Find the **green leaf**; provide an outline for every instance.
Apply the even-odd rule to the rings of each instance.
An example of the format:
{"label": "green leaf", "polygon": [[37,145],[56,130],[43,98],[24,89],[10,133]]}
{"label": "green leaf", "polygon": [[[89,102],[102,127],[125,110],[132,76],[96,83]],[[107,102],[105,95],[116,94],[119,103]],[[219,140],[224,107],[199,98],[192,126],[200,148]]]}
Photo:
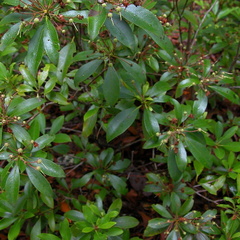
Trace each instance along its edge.
{"label": "green leaf", "polygon": [[12,169],[6,181],[5,187],[6,197],[9,203],[15,204],[18,198],[19,194],[20,180],[20,176],[19,169],[17,165],[15,165]]}
{"label": "green leaf", "polygon": [[31,98],[26,100],[25,100],[17,105],[15,107],[9,114],[13,117],[14,116],[20,116],[33,110],[41,106],[45,101],[45,100],[37,98]]}
{"label": "green leaf", "polygon": [[44,240],[62,240],[60,238],[52,234],[46,233],[42,233],[38,235],[38,238]]}
{"label": "green leaf", "polygon": [[29,144],[31,140],[31,136],[29,134],[24,128],[19,125],[15,124],[11,125],[10,127],[12,130],[15,137],[18,141],[22,143]]}
{"label": "green leaf", "polygon": [[166,218],[171,219],[172,217],[172,216],[165,207],[159,204],[155,204],[151,206],[153,207],[152,208],[159,214],[163,217]]}
{"label": "green leaf", "polygon": [[117,176],[112,174],[108,174],[109,182],[110,180],[111,184],[116,191],[121,194],[125,194],[126,192],[126,186],[127,186],[125,181],[121,178]]}
{"label": "green leaf", "polygon": [[60,228],[59,228],[62,239],[63,240],[70,240],[71,238],[71,230],[69,226],[69,222],[68,219],[65,218],[64,220],[60,222]]}
{"label": "green leaf", "polygon": [[113,220],[116,222],[115,228],[116,227],[118,227],[122,229],[126,229],[136,227],[139,223],[139,222],[136,218],[129,216],[123,216],[119,217]]}
{"label": "green leaf", "polygon": [[137,49],[136,48],[136,42],[132,30],[125,20],[121,19],[120,18],[118,15],[114,14],[113,15],[112,19],[110,19],[108,18],[105,23],[105,24],[107,28],[114,37],[125,46],[133,50]]}
{"label": "green leaf", "polygon": [[2,218],[0,221],[0,230],[2,230],[8,227],[19,218],[16,217],[14,218]]}
{"label": "green leaf", "polygon": [[194,203],[193,197],[189,197],[182,205],[180,208],[179,212],[181,215],[182,216],[183,216],[189,212],[192,208]]}
{"label": "green leaf", "polygon": [[54,207],[54,201],[53,197],[50,197],[45,195],[41,193],[40,195],[41,199],[48,207],[53,209]]}
{"label": "green leaf", "polygon": [[60,46],[58,36],[56,29],[51,22],[48,17],[46,17],[46,21],[44,25],[43,42],[44,48],[48,57],[49,57],[50,61],[56,65],[57,65],[58,61],[59,53]]}
{"label": "green leaf", "polygon": [[36,170],[31,167],[27,166],[26,170],[27,172],[27,174],[31,182],[36,189],[43,194],[50,197],[54,194],[53,193],[51,186],[44,176],[37,170]]}
{"label": "green leaf", "polygon": [[104,96],[108,104],[112,106],[116,103],[119,97],[120,91],[120,80],[119,76],[114,67],[109,67],[106,73],[104,78],[103,89]]}
{"label": "green leaf", "polygon": [[164,34],[164,30],[160,22],[154,14],[150,11],[145,8],[140,6],[136,6],[132,4],[122,11],[121,12],[122,16],[129,21],[148,32],[150,32],[158,36],[162,35]]}
{"label": "green leaf", "polygon": [[156,136],[156,132],[157,134],[160,130],[159,124],[156,118],[155,119],[155,115],[150,111],[151,110],[145,109],[143,115],[143,125],[145,130],[146,130],[148,137],[151,137],[149,138]]}
{"label": "green leaf", "polygon": [[39,66],[44,52],[43,45],[43,34],[44,30],[43,26],[40,26],[34,35],[29,44],[29,45],[26,58],[25,57],[25,62],[28,67],[30,71],[33,76],[36,76],[38,69]]}
{"label": "green leaf", "polygon": [[84,213],[75,210],[71,210],[67,212],[64,214],[65,217],[71,220],[76,221],[85,221],[83,214]]}
{"label": "green leaf", "polygon": [[99,108],[94,106],[94,105],[84,114],[84,118],[82,134],[85,137],[87,137],[92,134],[94,128],[96,124],[98,115]]}
{"label": "green leaf", "polygon": [[30,159],[34,161],[32,161],[30,162],[32,166],[36,167],[40,167],[41,171],[45,174],[49,176],[56,177],[65,177],[65,174],[62,168],[57,164],[50,160],[42,158],[32,158]]}
{"label": "green leaf", "polygon": [[49,71],[51,66],[50,64],[46,64],[42,70],[43,71],[39,71],[37,77],[38,83],[38,87],[41,87],[42,85],[46,80],[49,74]]}
{"label": "green leaf", "polygon": [[52,135],[56,134],[59,130],[60,131],[64,123],[64,115],[58,117],[52,121],[52,125],[50,131],[50,133],[48,134]]}
{"label": "green leaf", "polygon": [[138,108],[136,108],[132,107],[124,110],[119,113],[108,123],[107,130],[107,141],[109,142],[121,134],[129,128],[137,117],[139,111]]}
{"label": "green leaf", "polygon": [[116,223],[117,222],[113,222],[109,221],[110,222],[103,223],[97,226],[101,229],[108,229],[113,227]]}
{"label": "green leaf", "polygon": [[14,240],[18,238],[16,237],[18,237],[22,226],[24,221],[23,222],[23,218],[22,220],[21,218],[17,220],[10,228],[8,232],[8,240]]}
{"label": "green leaf", "polygon": [[230,128],[223,134],[223,136],[218,139],[218,143],[219,142],[229,139],[235,135],[239,127],[238,126],[234,126]]}
{"label": "green leaf", "polygon": [[49,100],[59,104],[62,105],[68,105],[69,103],[67,98],[63,96],[64,95],[58,92],[51,91],[51,92],[46,95],[46,96]]}
{"label": "green leaf", "polygon": [[100,30],[104,23],[107,17],[106,9],[104,8],[99,4],[98,4],[94,7],[96,8],[91,9],[92,12],[94,12],[94,16],[89,16],[88,19],[88,33],[92,41],[97,37],[100,31]]}
{"label": "green leaf", "polygon": [[30,237],[31,240],[39,240],[41,239],[37,236],[40,235],[41,231],[41,224],[42,226],[41,222],[41,218],[38,219],[38,220],[34,225],[31,230]]}
{"label": "green leaf", "polygon": [[74,42],[70,42],[64,47],[63,47],[59,53],[59,57],[57,69],[57,77],[60,82],[62,82],[66,75],[69,67],[71,65],[73,57],[73,55],[76,51],[75,43]]}
{"label": "green leaf", "polygon": [[198,161],[204,166],[209,169],[212,165],[212,161],[213,163],[212,157],[205,144],[202,144],[199,140],[199,134],[202,134],[200,133],[187,133],[186,136],[186,143],[190,151],[196,159]]}
{"label": "green leaf", "polygon": [[79,179],[75,179],[77,180],[73,181],[72,186],[73,189],[77,188],[81,188],[82,187],[88,183],[92,177],[94,173],[95,172],[90,172],[86,174],[82,177]]}
{"label": "green leaf", "polygon": [[47,135],[49,134],[45,134],[41,136],[34,141],[36,142],[38,146],[37,146],[31,150],[33,151],[31,152],[36,152],[42,149],[48,145],[52,142],[54,141],[55,137],[56,136]]}
{"label": "green leaf", "polygon": [[146,74],[144,70],[141,66],[134,62],[130,60],[126,59],[119,59],[123,67],[126,71],[128,75],[133,79],[130,79],[136,82],[141,84],[145,83],[146,79]]}
{"label": "green leaf", "polygon": [[223,148],[229,151],[236,152],[240,152],[240,142],[231,142],[221,145]]}
{"label": "green leaf", "polygon": [[81,82],[82,82],[88,78],[93,74],[95,73],[97,69],[101,64],[103,61],[104,60],[100,60],[96,59],[96,60],[91,61],[81,66],[76,73],[74,79],[75,84],[77,85]]}
{"label": "green leaf", "polygon": [[187,153],[183,144],[180,140],[179,143],[177,147],[178,151],[176,155],[176,163],[178,168],[182,173],[185,170],[188,162],[187,159]]}
{"label": "green leaf", "polygon": [[175,153],[174,153],[173,149],[170,149],[168,153],[168,158],[167,162],[168,166],[168,170],[171,177],[174,181],[178,181],[180,180],[182,176],[182,172],[179,170],[177,165]]}
{"label": "green leaf", "polygon": [[50,77],[50,79],[46,81],[44,88],[44,93],[45,95],[51,92],[55,86],[57,81],[56,79],[52,77],[51,79]]}
{"label": "green leaf", "polygon": [[20,28],[22,23],[20,22],[17,23],[10,27],[10,29],[1,37],[0,50],[1,51],[5,50],[6,47],[11,45],[12,44],[19,33]]}
{"label": "green leaf", "polygon": [[24,80],[31,86],[33,87],[37,87],[36,79],[34,77],[26,66],[22,65],[19,67],[19,71],[20,71],[22,75]]}
{"label": "green leaf", "polygon": [[63,133],[59,133],[55,135],[54,143],[62,143],[71,142],[72,141],[71,138],[68,134]]}
{"label": "green leaf", "polygon": [[197,118],[201,116],[205,111],[207,107],[208,102],[208,98],[205,93],[204,91],[198,91],[198,96],[197,94],[198,100],[195,100],[193,104],[193,111],[192,109],[194,117]]}
{"label": "green leaf", "polygon": [[239,96],[234,92],[230,89],[228,88],[217,86],[210,86],[208,87],[212,89],[225,98],[236,104],[239,104],[240,103],[239,98]]}

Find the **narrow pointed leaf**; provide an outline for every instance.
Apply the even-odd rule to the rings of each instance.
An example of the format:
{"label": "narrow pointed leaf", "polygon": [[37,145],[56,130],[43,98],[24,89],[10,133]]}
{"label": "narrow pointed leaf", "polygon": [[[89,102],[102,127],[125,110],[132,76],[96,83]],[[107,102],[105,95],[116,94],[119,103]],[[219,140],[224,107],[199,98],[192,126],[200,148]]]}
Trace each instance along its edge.
{"label": "narrow pointed leaf", "polygon": [[132,124],[136,118],[139,110],[136,108],[130,108],[126,109],[117,114],[109,123],[107,129],[107,140],[108,142],[112,140],[121,134],[129,128]]}
{"label": "narrow pointed leaf", "polygon": [[119,76],[114,67],[109,67],[106,73],[104,78],[103,89],[104,96],[108,104],[112,106],[116,103],[119,97],[120,91],[120,80]]}
{"label": "narrow pointed leaf", "polygon": [[39,171],[34,169],[31,167],[27,166],[26,170],[29,178],[34,187],[40,192],[45,195],[50,197],[54,194],[53,193],[52,189],[49,183],[46,179]]}
{"label": "narrow pointed leaf", "polygon": [[46,20],[44,27],[43,40],[43,42],[44,48],[48,57],[49,57],[50,61],[56,65],[57,65],[58,61],[59,53],[60,46],[57,32],[55,28],[51,22],[47,17]]}

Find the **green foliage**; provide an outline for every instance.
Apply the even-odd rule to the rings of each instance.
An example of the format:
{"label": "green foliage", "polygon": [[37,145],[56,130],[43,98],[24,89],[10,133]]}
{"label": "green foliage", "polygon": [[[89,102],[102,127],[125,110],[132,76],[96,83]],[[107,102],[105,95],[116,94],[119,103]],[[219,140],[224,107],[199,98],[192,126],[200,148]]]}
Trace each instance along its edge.
{"label": "green foliage", "polygon": [[[156,1],[152,0],[140,1],[107,1],[87,0],[55,1],[32,0],[26,1],[5,0],[1,2],[0,17],[0,214],[0,230],[6,231],[9,239],[14,240],[23,232],[32,239],[92,239],[96,240],[107,239],[139,239],[132,229],[140,223],[131,213],[126,214],[126,203],[131,197],[131,175],[135,168],[145,173],[146,184],[136,191],[146,194],[154,194],[156,203],[151,202],[151,217],[144,229],[140,226],[144,238],[161,234],[165,239],[237,239],[239,235],[240,166],[238,153],[240,149],[239,86],[239,64],[240,42],[238,31],[240,19],[238,1]],[[139,142],[139,162],[144,161],[143,166],[135,166],[140,163],[133,157],[135,143]],[[198,204],[206,201],[209,209],[201,209]],[[70,162],[60,162],[64,157]],[[147,155],[150,149],[153,156]]]}

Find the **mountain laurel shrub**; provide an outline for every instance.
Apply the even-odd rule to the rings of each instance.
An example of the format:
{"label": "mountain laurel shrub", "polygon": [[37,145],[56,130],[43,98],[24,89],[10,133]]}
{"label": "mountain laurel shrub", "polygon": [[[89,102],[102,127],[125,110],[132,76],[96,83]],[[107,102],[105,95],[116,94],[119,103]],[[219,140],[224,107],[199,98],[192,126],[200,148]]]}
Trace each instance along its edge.
{"label": "mountain laurel shrub", "polygon": [[[43,239],[78,239],[85,240],[118,239],[135,240],[155,236],[162,239],[239,239],[240,221],[239,203],[240,185],[240,148],[239,87],[240,83],[239,70],[240,39],[238,33],[240,8],[237,1],[208,1],[176,0],[172,1],[92,0],[5,0],[0,3],[0,148],[0,230],[13,240],[23,233],[34,240]],[[151,206],[151,217],[141,234],[134,230],[142,220],[131,213],[123,215],[125,196],[130,191],[128,177],[135,165],[134,158],[122,154],[124,134],[131,133],[129,129],[135,129],[135,135],[127,144],[134,149],[135,140],[140,146],[145,163],[156,167],[150,168],[145,175],[146,183],[142,190],[155,200]],[[70,174],[77,168],[82,173],[77,176]],[[150,158],[144,156],[149,150],[153,152]],[[197,205],[205,201],[205,209]],[[71,170],[67,170],[66,164],[70,164]],[[63,163],[59,159],[69,161]]]}

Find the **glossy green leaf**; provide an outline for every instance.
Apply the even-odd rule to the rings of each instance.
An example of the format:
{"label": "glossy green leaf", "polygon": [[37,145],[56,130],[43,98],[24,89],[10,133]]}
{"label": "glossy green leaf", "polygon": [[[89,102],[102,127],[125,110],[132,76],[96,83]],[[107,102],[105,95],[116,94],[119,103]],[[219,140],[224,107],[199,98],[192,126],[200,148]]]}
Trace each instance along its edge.
{"label": "glossy green leaf", "polygon": [[145,109],[143,113],[143,123],[144,129],[145,129],[147,134],[149,138],[156,136],[156,133],[160,132],[160,129],[159,124],[155,116],[150,110],[146,109]]}
{"label": "glossy green leaf", "polygon": [[26,59],[25,57],[25,62],[28,67],[30,71],[33,76],[36,76],[38,69],[39,66],[41,62],[44,51],[43,44],[43,36],[44,30],[43,26],[40,26],[36,32],[33,37],[30,41],[28,49]]}
{"label": "glossy green leaf", "polygon": [[42,233],[38,235],[38,238],[44,240],[62,240],[60,238],[52,234],[48,233]]}
{"label": "glossy green leaf", "polygon": [[234,126],[230,128],[224,132],[223,136],[218,139],[218,143],[219,142],[223,141],[227,139],[231,139],[236,133],[239,127],[238,126]]}
{"label": "glossy green leaf", "polygon": [[38,220],[34,225],[31,230],[30,237],[31,240],[39,240],[41,239],[37,236],[40,235],[41,231],[41,227],[42,225],[41,220],[43,219],[39,218]]}
{"label": "glossy green leaf", "polygon": [[104,23],[107,17],[107,13],[105,8],[104,8],[99,4],[98,4],[90,11],[94,12],[94,15],[88,17],[88,33],[92,41],[97,37],[100,31],[100,30]]}
{"label": "glossy green leaf", "polygon": [[55,86],[57,81],[56,80],[55,78],[51,78],[47,81],[46,82],[44,88],[44,93],[45,95],[49,93],[53,90]]}
{"label": "glossy green leaf", "polygon": [[35,78],[31,73],[28,68],[25,67],[27,66],[21,65],[19,68],[19,70],[21,73],[24,79],[29,85],[33,87],[37,87],[37,83]]}
{"label": "glossy green leaf", "polygon": [[49,134],[52,135],[56,134],[59,130],[60,131],[64,123],[64,116],[62,115],[58,117],[52,121],[52,124]]}
{"label": "glossy green leaf", "polygon": [[187,153],[183,144],[180,140],[177,147],[178,151],[176,155],[176,163],[179,170],[183,172],[186,169],[188,161],[187,158]]}
{"label": "glossy green leaf", "polygon": [[109,67],[106,73],[104,78],[103,89],[104,96],[108,104],[112,106],[116,103],[119,97],[120,91],[120,78],[114,67]]}
{"label": "glossy green leaf", "polygon": [[26,100],[25,100],[17,105],[16,106],[9,114],[11,115],[9,116],[20,116],[33,110],[41,106],[45,101],[45,100],[38,98],[31,98]]}
{"label": "glossy green leaf", "polygon": [[10,228],[8,232],[8,240],[13,240],[17,239],[17,238],[19,235],[21,228],[23,224],[23,219],[18,219]]}
{"label": "glossy green leaf", "polygon": [[156,205],[152,205],[152,207],[157,213],[163,217],[171,219],[172,217],[172,216],[167,209],[163,206],[159,204],[154,204]]}
{"label": "glossy green leaf", "polygon": [[133,79],[130,79],[136,82],[141,84],[145,83],[146,79],[146,74],[144,70],[144,69],[141,68],[141,66],[134,62],[130,60],[126,59],[119,59],[123,67],[126,71],[128,75]]}
{"label": "glossy green leaf", "polygon": [[42,70],[38,72],[37,78],[38,82],[38,86],[41,87],[42,85],[46,80],[49,74],[49,71],[51,66],[50,64],[46,64]]}
{"label": "glossy green leaf", "polygon": [[121,178],[117,176],[112,174],[108,174],[109,182],[110,180],[111,184],[116,191],[121,194],[125,194],[126,193],[126,189],[127,185],[125,181]]}
{"label": "glossy green leaf", "polygon": [[94,173],[95,172],[90,172],[86,174],[82,177],[79,179],[75,179],[77,180],[73,181],[72,186],[73,189],[77,188],[81,188],[82,187],[88,183],[92,177]]}
{"label": "glossy green leaf", "polygon": [[12,169],[6,181],[5,187],[6,197],[9,202],[13,204],[15,204],[18,198],[19,194],[20,180],[20,176],[19,169],[17,165],[15,165]]}
{"label": "glossy green leaf", "polygon": [[123,216],[119,217],[113,220],[116,221],[116,225],[114,226],[124,229],[136,227],[139,223],[139,222],[136,218],[129,216]]}
{"label": "glossy green leaf", "polygon": [[37,143],[37,146],[32,149],[32,152],[36,152],[42,149],[48,145],[52,142],[54,141],[55,137],[56,136],[52,136],[48,134],[45,134],[41,136],[34,141]]}
{"label": "glossy green leaf", "polygon": [[45,195],[50,197],[54,194],[53,193],[51,186],[44,176],[37,170],[29,166],[27,166],[26,171],[29,178],[34,187],[40,192]]}
{"label": "glossy green leaf", "polygon": [[22,23],[20,22],[17,23],[10,27],[10,28],[1,38],[0,47],[0,51],[3,51],[6,47],[11,45],[14,41],[19,33],[20,28]]}
{"label": "glossy green leaf", "polygon": [[63,47],[59,53],[59,56],[57,68],[57,77],[60,82],[62,82],[66,75],[69,67],[71,65],[73,58],[73,54],[75,53],[76,49],[75,43],[74,42],[70,42],[64,47]]}
{"label": "glossy green leaf", "polygon": [[71,238],[71,231],[69,226],[69,222],[68,219],[65,218],[63,221],[61,221],[59,228],[62,239],[63,240],[70,240]]}
{"label": "glossy green leaf", "polygon": [[127,109],[126,109],[117,114],[108,124],[107,129],[107,141],[109,142],[127,130],[132,124],[136,118],[138,114],[139,111],[138,108],[129,108]]}
{"label": "glossy green leaf", "polygon": [[2,230],[8,227],[18,219],[17,217],[13,217],[9,218],[2,218],[0,221],[0,230]]}
{"label": "glossy green leaf", "polygon": [[12,130],[15,137],[19,142],[27,144],[30,144],[31,138],[31,137],[27,131],[22,127],[20,125],[14,124],[9,127],[12,129]]}
{"label": "glossy green leaf", "polygon": [[45,96],[51,101],[57,103],[61,105],[68,105],[69,103],[67,98],[62,94],[58,92],[56,92],[52,91]]}
{"label": "glossy green leaf", "polygon": [[199,140],[199,134],[202,134],[200,133],[187,133],[186,142],[186,144],[196,160],[200,162],[201,164],[207,168],[210,168],[212,165],[212,161],[213,163],[212,157],[210,154],[210,153],[206,147],[206,145],[201,143]]}
{"label": "glossy green leaf", "polygon": [[111,35],[112,35],[120,42],[125,46],[133,50],[136,48],[136,41],[134,37],[134,35],[131,28],[130,27],[126,22],[125,20],[120,18],[118,15],[114,14],[113,15],[112,19],[110,19],[108,18],[105,23],[105,24]]}
{"label": "glossy green leaf", "polygon": [[57,164],[50,160],[42,158],[31,158],[31,165],[35,167],[40,167],[41,171],[42,172],[47,175],[49,176],[56,177],[65,177],[65,174],[61,166]]}
{"label": "glossy green leaf", "polygon": [[239,96],[234,92],[230,89],[225,87],[215,86],[208,86],[212,89],[225,98],[236,104],[239,104],[240,103],[239,98]]}
{"label": "glossy green leaf", "polygon": [[101,64],[103,61],[104,60],[100,60],[96,59],[98,60],[93,60],[81,66],[76,73],[74,79],[75,84],[77,85],[85,80],[95,73],[97,69]]}
{"label": "glossy green leaf", "polygon": [[174,149],[170,149],[168,153],[168,157],[167,162],[168,166],[168,170],[171,177],[174,181],[179,181],[181,179],[182,175],[182,173],[178,168],[176,160],[176,156],[173,150]]}
{"label": "glossy green leaf", "polygon": [[84,114],[84,118],[82,134],[84,137],[88,137],[92,133],[97,121],[99,108],[98,108],[94,106],[93,106]]}
{"label": "glossy green leaf", "polygon": [[47,196],[41,193],[40,195],[41,199],[48,207],[53,209],[54,207],[54,201],[53,197]]}
{"label": "glossy green leaf", "polygon": [[112,228],[115,224],[116,226],[116,222],[108,221],[110,222],[103,223],[97,226],[101,229],[107,229]]}
{"label": "glossy green leaf", "polygon": [[144,30],[152,33],[157,35],[157,36],[165,34],[162,26],[160,22],[153,13],[145,8],[131,4],[127,8],[122,11],[121,12],[122,16],[129,21],[133,23]]}
{"label": "glossy green leaf", "polygon": [[204,113],[207,107],[208,102],[208,98],[205,93],[204,91],[198,91],[198,96],[197,94],[198,100],[195,100],[193,104],[193,111],[192,109],[194,117],[198,118],[199,117]]}
{"label": "glossy green leaf", "polygon": [[54,143],[64,143],[71,142],[71,137],[67,134],[63,133],[59,133],[55,135]]}
{"label": "glossy green leaf", "polygon": [[56,65],[57,65],[58,61],[60,46],[58,36],[56,29],[51,22],[47,16],[46,19],[44,26],[43,41],[44,48],[48,57],[49,57],[50,61]]}
{"label": "glossy green leaf", "polygon": [[180,208],[179,212],[182,216],[186,214],[192,209],[194,202],[193,197],[189,197],[182,205]]}
{"label": "glossy green leaf", "polygon": [[229,151],[236,152],[240,152],[240,142],[231,142],[221,145],[223,148]]}

